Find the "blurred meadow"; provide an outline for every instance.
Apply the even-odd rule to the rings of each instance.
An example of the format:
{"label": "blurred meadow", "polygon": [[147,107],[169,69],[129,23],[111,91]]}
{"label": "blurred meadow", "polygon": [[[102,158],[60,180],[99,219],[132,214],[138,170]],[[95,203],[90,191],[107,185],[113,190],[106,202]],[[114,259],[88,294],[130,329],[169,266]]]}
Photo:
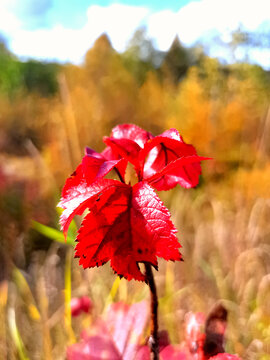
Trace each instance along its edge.
{"label": "blurred meadow", "polygon": [[[66,244],[58,225],[59,213],[56,207],[64,181],[80,162],[86,145],[100,152],[104,147],[102,137],[109,134],[114,126],[124,123],[133,123],[157,135],[169,128],[177,128],[186,142],[194,145],[199,155],[214,158],[203,163],[199,187],[188,190],[179,187],[159,194],[169,210],[176,225],[184,262],[176,263],[159,262],[160,268],[155,274],[160,302],[159,312],[160,328],[168,330],[172,343],[177,344],[183,341],[184,315],[190,311],[208,312],[216,302],[221,300],[229,312],[226,351],[239,354],[243,359],[270,360],[270,101],[270,73],[258,65],[235,61],[228,65],[206,55],[202,47],[185,48],[177,37],[167,52],[158,51],[142,30],[137,30],[124,53],[115,52],[107,35],[100,36],[86,54],[82,65],[49,63],[35,60],[21,61],[7,49],[4,43],[0,44],[0,323],[0,359],[65,359],[67,346],[79,340],[80,332],[101,315],[108,304],[120,300],[130,304],[149,297],[148,289],[143,283],[116,278],[108,265],[84,271],[73,257],[73,242],[76,236],[76,222],[72,224]],[[77,318],[71,318],[70,298],[87,295],[92,301],[92,311]],[[238,45],[233,43],[230,50],[233,57]]]}

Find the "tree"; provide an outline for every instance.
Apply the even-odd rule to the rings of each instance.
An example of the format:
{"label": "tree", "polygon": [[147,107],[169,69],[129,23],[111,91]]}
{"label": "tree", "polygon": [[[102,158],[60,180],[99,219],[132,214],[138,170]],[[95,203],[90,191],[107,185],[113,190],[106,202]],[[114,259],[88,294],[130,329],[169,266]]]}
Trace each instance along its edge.
{"label": "tree", "polygon": [[164,59],[162,66],[164,72],[174,83],[178,83],[181,78],[186,74],[189,67],[191,63],[191,57],[189,52],[181,43],[178,36],[176,36],[171,46]]}

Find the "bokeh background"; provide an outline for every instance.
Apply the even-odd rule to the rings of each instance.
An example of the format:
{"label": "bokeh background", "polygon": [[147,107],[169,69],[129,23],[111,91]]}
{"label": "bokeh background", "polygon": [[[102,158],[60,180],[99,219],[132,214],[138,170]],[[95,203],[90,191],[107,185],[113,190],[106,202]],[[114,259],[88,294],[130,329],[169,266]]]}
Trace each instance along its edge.
{"label": "bokeh background", "polygon": [[[134,123],[157,135],[171,127],[178,129],[186,142],[194,145],[200,155],[214,158],[202,164],[203,171],[198,188],[188,190],[178,187],[169,192],[159,194],[171,213],[178,230],[184,261],[180,263],[160,262],[160,271],[155,273],[160,301],[160,328],[168,330],[172,344],[183,341],[184,318],[187,311],[201,311],[207,313],[216,302],[222,300],[229,312],[226,350],[248,359],[270,360],[270,110],[269,106],[270,84],[270,24],[266,1],[212,1],[208,0],[158,3],[123,1],[117,4],[109,2],[71,1],[67,4],[63,1],[10,1],[2,0],[0,8],[0,213],[0,359],[65,359],[67,346],[78,341],[80,332],[100,316],[109,303],[120,300],[130,303],[149,298],[147,286],[137,282],[116,279],[109,266],[83,271],[73,257],[73,240],[76,235],[76,223],[72,225],[69,242],[65,243],[58,225],[59,213],[56,207],[64,181],[80,162],[86,145],[100,152],[104,147],[102,136],[110,134],[112,127],[122,123]],[[77,319],[70,318],[70,298],[88,295],[93,303],[92,312]]]}

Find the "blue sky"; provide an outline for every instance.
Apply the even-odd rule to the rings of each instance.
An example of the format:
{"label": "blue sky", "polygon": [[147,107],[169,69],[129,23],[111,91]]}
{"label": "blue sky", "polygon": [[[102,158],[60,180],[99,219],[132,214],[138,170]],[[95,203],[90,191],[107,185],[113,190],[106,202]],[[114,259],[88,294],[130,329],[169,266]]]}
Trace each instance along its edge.
{"label": "blue sky", "polygon": [[123,0],[119,1],[103,0],[96,1],[86,0],[54,0],[52,9],[55,11],[54,16],[56,18],[64,24],[69,25],[71,20],[74,26],[80,26],[80,21],[86,21],[86,12],[88,7],[92,5],[98,5],[104,7],[106,7],[114,3],[119,3],[132,6],[146,7],[153,11],[158,11],[166,9],[170,9],[173,11],[177,11],[182,7],[190,2],[190,0],[147,0],[149,1],[141,0]]}
{"label": "blue sky", "polygon": [[[164,51],[168,49],[176,34],[185,45],[190,46],[202,39],[209,42],[209,47],[211,55],[228,58],[227,50],[223,47],[218,47],[211,40],[214,36],[224,43],[229,42],[231,38],[231,32],[240,27],[244,30],[251,31],[270,31],[269,0],[147,0],[96,0],[0,0],[0,32],[6,39],[9,47],[14,53],[23,58],[32,58],[74,62],[80,64],[86,51],[91,47],[98,36],[105,32],[109,35],[113,45],[118,51],[123,51],[135,31],[139,27],[144,26],[148,37],[153,39],[157,47]],[[266,51],[256,49],[249,52],[250,59],[261,64],[266,68],[270,68],[270,50]],[[240,52],[235,55],[239,58],[247,55]]]}
{"label": "blue sky", "polygon": [[108,7],[113,4],[120,4],[137,7],[145,7],[153,12],[168,9],[173,11],[177,11],[182,7],[189,3],[192,0],[147,0],[121,0],[117,1],[111,0],[99,0],[95,1],[91,0],[0,0],[4,3],[3,7],[7,9],[21,20],[26,28],[33,30],[39,28],[45,27],[49,28],[56,24],[61,24],[66,27],[75,28],[79,28],[85,24],[87,20],[87,9],[92,6]]}

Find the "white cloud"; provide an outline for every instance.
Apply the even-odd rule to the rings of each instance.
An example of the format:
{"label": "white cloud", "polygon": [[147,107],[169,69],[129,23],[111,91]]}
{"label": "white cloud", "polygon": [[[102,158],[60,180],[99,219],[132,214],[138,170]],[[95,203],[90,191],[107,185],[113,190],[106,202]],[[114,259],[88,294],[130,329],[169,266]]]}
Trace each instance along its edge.
{"label": "white cloud", "polygon": [[171,44],[177,33],[178,25],[178,14],[169,10],[165,10],[150,15],[148,19],[147,24],[148,33],[150,37],[156,40],[156,44],[160,49],[166,51]]}
{"label": "white cloud", "polygon": [[150,36],[157,39],[163,50],[167,50],[171,42],[172,34],[177,34],[183,43],[191,44],[205,35],[212,32],[219,32],[222,36],[227,34],[236,29],[241,25],[244,29],[251,31],[255,30],[265,21],[269,22],[269,0],[202,0],[199,2],[191,2],[177,12],[163,11],[149,16],[148,23],[148,27]]}
{"label": "white cloud", "polygon": [[21,22],[11,10],[14,2],[15,1],[3,0],[1,1],[0,2],[0,33],[7,37],[19,28],[21,27]]}
{"label": "white cloud", "polygon": [[15,37],[12,39],[11,44],[12,51],[16,53],[18,56],[27,57],[31,57],[41,59],[48,59],[64,61],[72,61],[76,63],[80,62],[82,56],[85,52],[85,45],[81,40],[81,30],[68,29],[58,25],[51,29],[42,29],[34,31],[21,30],[17,32]]}
{"label": "white cloud", "polygon": [[86,52],[100,35],[105,32],[109,35],[113,45],[118,51],[123,51],[127,42],[137,28],[149,12],[148,8],[115,4],[108,7],[90,6],[87,12],[87,23],[80,29],[72,29],[66,28],[61,25],[57,25],[50,29],[40,29],[33,31],[23,30],[19,27],[12,31],[10,44],[13,52],[20,56],[25,57],[29,56],[44,59],[57,59],[61,61],[71,61],[77,63],[81,61]]}
{"label": "white cloud", "polygon": [[[222,39],[229,39],[228,33],[235,30],[241,25],[244,29],[252,31],[257,29],[264,22],[269,23],[269,0],[212,0],[204,0],[191,2],[176,12],[166,10],[153,13],[145,7],[140,7],[115,4],[105,7],[94,5],[89,7],[87,13],[87,23],[80,29],[67,28],[56,24],[53,28],[30,31],[23,30],[21,22],[10,10],[9,4],[17,0],[0,0],[0,31],[9,35],[11,50],[20,56],[27,56],[65,61],[80,62],[87,50],[100,35],[105,32],[109,35],[113,45],[118,51],[122,51],[135,30],[142,25],[146,26],[148,35],[154,39],[158,47],[162,50],[167,50],[177,33],[182,42],[189,45],[208,34],[219,33]],[[265,58],[256,54],[256,58],[266,62]]]}
{"label": "white cloud", "polygon": [[254,63],[259,64],[263,67],[267,69],[269,69],[270,67],[270,50],[268,49],[261,50],[257,49],[252,49],[249,53],[249,59]]}
{"label": "white cloud", "polygon": [[101,34],[105,32],[108,34],[115,48],[120,51],[124,50],[130,37],[132,36],[134,32],[143,22],[143,21],[149,13],[148,9],[143,7],[139,7],[116,4],[114,4],[108,7],[92,6],[88,9],[87,15],[88,21],[85,27],[85,31],[95,35],[95,38]]}

